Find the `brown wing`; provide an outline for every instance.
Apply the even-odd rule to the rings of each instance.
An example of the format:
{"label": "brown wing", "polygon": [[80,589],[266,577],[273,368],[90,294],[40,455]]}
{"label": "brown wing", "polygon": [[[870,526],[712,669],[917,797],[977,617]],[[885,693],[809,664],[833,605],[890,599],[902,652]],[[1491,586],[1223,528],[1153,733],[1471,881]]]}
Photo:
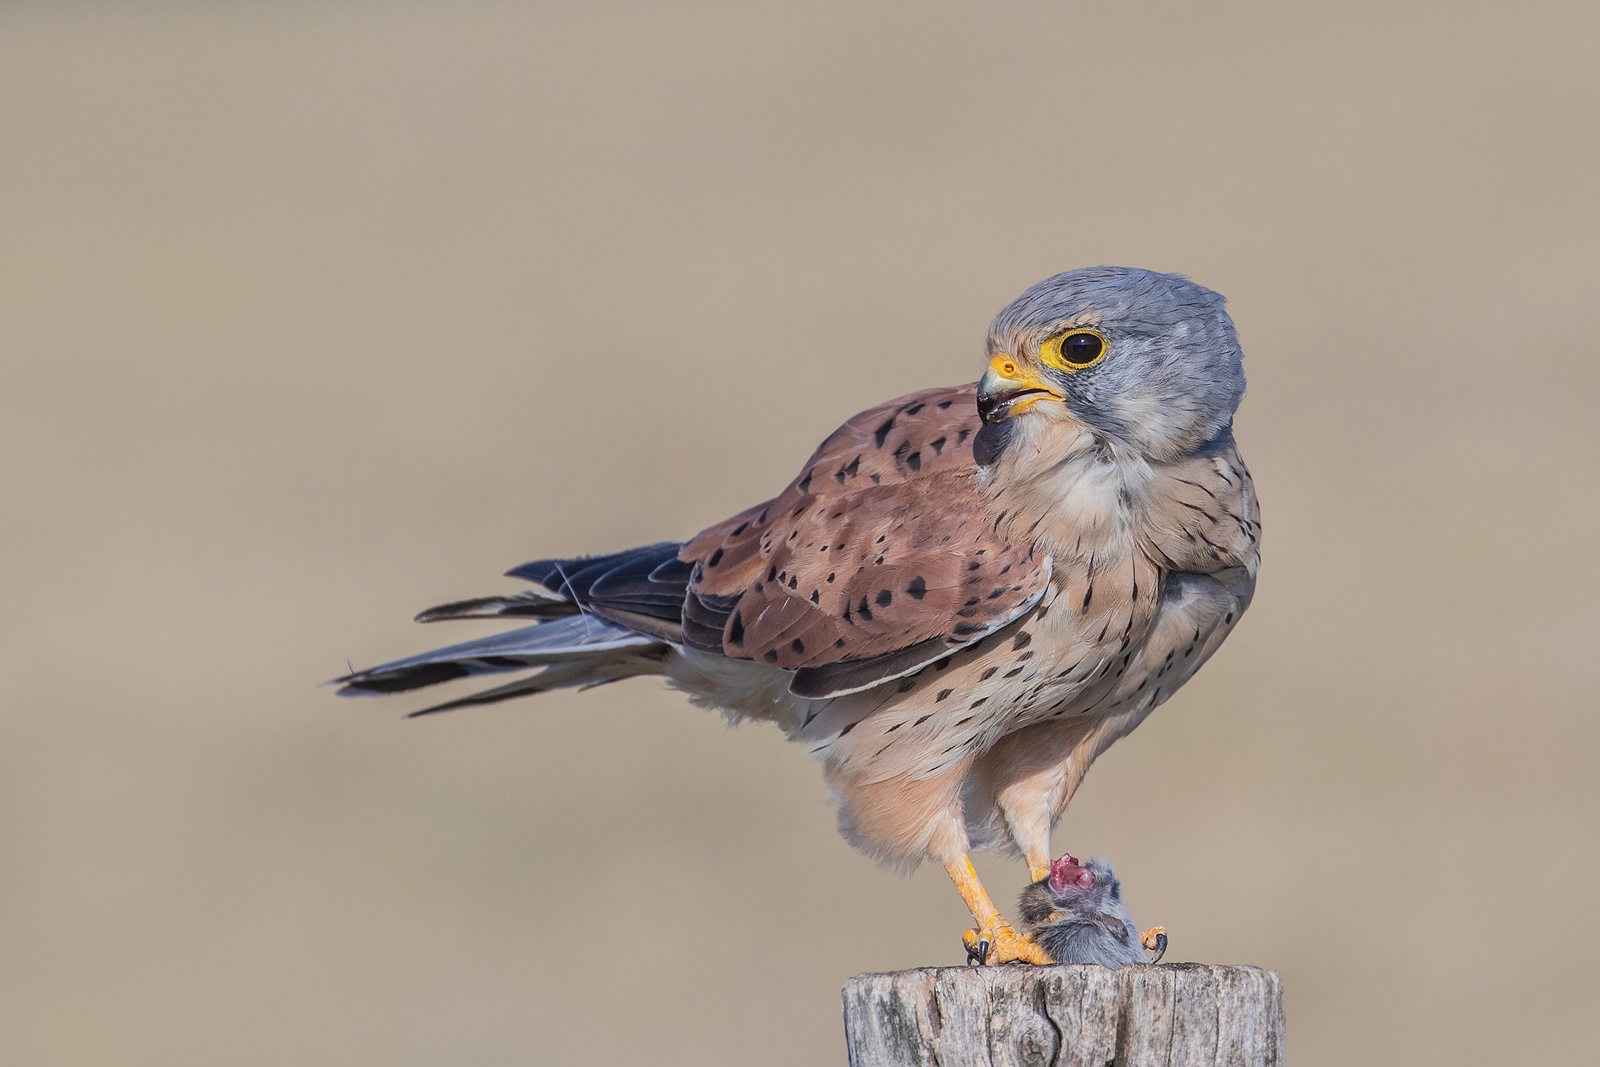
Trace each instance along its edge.
{"label": "brown wing", "polygon": [[684,641],[692,647],[798,671],[790,689],[802,696],[825,696],[854,691],[909,673],[1011,622],[1036,604],[1048,582],[1049,561],[1012,533],[1006,514],[993,514],[981,490],[979,457],[996,444],[977,416],[973,385],[922,391],[861,413],[825,440],[797,478],[776,498],[707,530],[683,546],[678,558],[693,565],[683,619]]}

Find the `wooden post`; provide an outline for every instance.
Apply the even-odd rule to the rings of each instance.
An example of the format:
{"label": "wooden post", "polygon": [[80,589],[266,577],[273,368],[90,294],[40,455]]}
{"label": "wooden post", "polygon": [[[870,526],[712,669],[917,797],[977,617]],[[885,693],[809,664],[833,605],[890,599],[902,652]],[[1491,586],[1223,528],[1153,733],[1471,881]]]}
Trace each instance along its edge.
{"label": "wooden post", "polygon": [[1037,967],[1022,965],[932,968],[852,977],[842,991],[850,1067],[1090,1067],[1282,1067],[1286,1036],[1279,974],[1255,967],[1177,964],[1110,969],[1089,965]]}

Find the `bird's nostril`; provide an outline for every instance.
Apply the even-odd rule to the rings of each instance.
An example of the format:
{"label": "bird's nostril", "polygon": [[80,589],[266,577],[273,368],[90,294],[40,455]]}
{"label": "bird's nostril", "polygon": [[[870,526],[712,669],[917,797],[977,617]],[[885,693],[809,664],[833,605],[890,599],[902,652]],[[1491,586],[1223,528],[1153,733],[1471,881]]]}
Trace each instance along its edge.
{"label": "bird's nostril", "polygon": [[993,371],[999,376],[1010,379],[1015,379],[1020,373],[1017,365],[1013,359],[1004,353],[992,357],[990,365]]}

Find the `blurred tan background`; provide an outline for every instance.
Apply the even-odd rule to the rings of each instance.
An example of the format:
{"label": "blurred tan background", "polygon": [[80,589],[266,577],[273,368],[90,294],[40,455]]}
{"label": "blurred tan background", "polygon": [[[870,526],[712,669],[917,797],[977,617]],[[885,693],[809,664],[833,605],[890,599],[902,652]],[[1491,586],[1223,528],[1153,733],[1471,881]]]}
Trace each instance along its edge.
{"label": "blurred tan background", "polygon": [[[1237,428],[1267,516],[1261,591],[1242,628],[1198,679],[1094,769],[1055,844],[1114,858],[1139,921],[1169,926],[1175,959],[1258,963],[1284,972],[1296,1064],[1581,1062],[1596,1042],[1596,700],[1600,222],[1600,7],[1564,5],[1020,5],[8,4],[0,14],[0,702],[0,1061],[10,1064],[843,1063],[837,988],[851,973],[958,961],[966,914],[940,871],[879,872],[836,837],[817,770],[769,729],[732,730],[647,681],[407,723],[411,700],[339,702],[320,680],[477,631],[415,628],[409,615],[438,601],[512,588],[499,572],[526,559],[681,537],[778,489],[826,431],[863,406],[915,388],[976,378],[987,319],[1027,284],[1064,268],[1111,261],[1181,271],[1231,296],[1251,385]],[[1013,900],[1022,871],[991,860],[982,869]]]}

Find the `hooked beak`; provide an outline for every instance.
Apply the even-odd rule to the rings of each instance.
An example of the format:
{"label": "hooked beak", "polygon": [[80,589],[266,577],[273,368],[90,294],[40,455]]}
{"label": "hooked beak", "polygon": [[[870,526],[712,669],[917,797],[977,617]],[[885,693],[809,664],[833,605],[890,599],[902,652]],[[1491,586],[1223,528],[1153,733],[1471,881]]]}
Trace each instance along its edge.
{"label": "hooked beak", "polygon": [[1010,355],[996,354],[979,383],[977,394],[977,405],[980,416],[985,424],[995,424],[1017,415],[1038,400],[1049,398],[1061,401],[1065,398],[1031,370],[1021,367]]}

